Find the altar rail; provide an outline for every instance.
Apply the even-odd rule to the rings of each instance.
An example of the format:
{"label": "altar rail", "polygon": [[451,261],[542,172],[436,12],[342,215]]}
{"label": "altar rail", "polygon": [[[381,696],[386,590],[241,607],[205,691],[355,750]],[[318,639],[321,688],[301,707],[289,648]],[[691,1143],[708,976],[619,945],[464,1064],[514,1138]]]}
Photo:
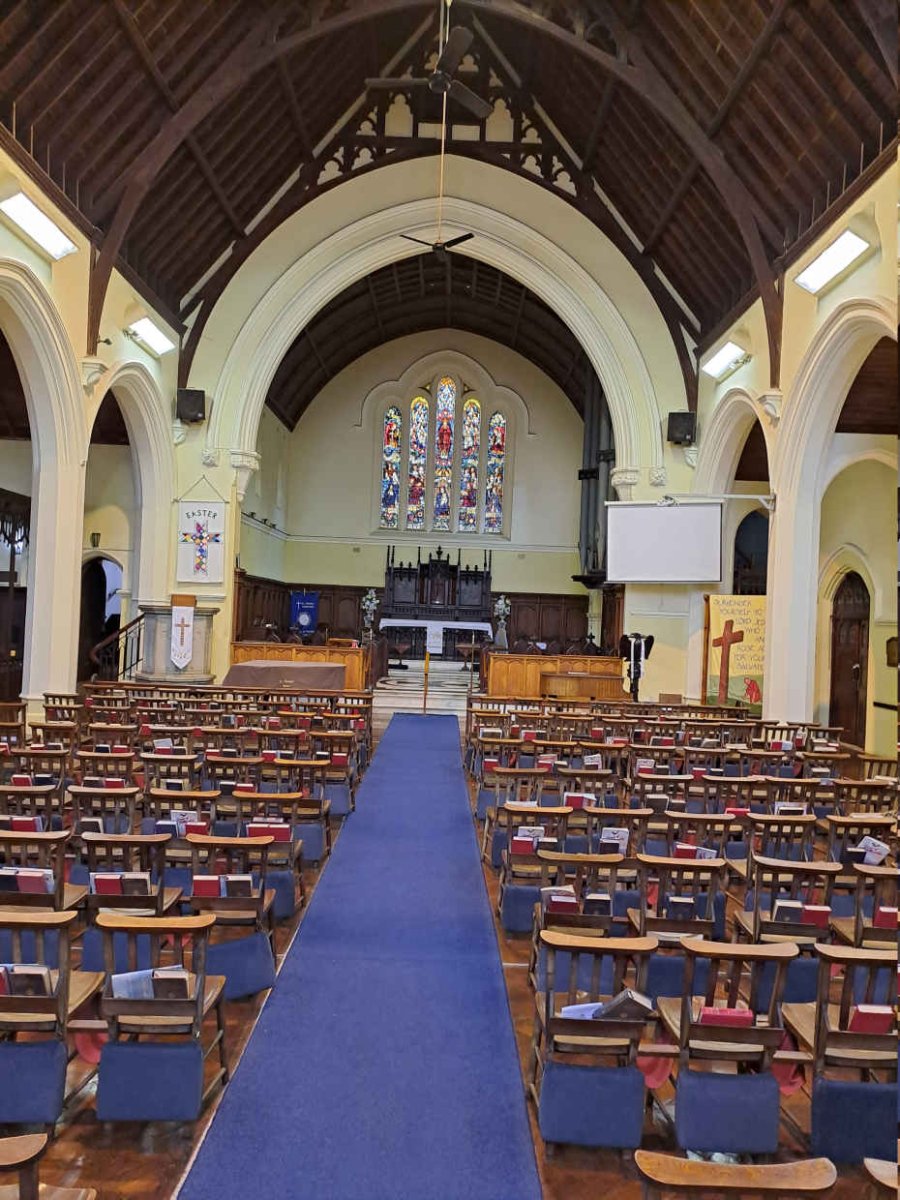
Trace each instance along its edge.
{"label": "altar rail", "polygon": [[241,641],[232,643],[231,662],[235,664],[256,660],[311,663],[325,663],[342,665],[345,669],[344,687],[349,690],[361,690],[374,685],[377,680],[376,673],[384,650],[380,645],[352,647],[325,645],[307,645],[296,643],[282,643]]}
{"label": "altar rail", "polygon": [[[586,686],[583,692],[576,690],[575,694],[606,701],[629,700],[623,685],[622,659],[584,655],[537,655],[489,653],[485,656],[487,669],[486,690],[489,697],[515,696],[533,700],[553,694],[561,695],[566,692],[566,677]],[[556,677],[552,685],[548,678],[552,676]]]}

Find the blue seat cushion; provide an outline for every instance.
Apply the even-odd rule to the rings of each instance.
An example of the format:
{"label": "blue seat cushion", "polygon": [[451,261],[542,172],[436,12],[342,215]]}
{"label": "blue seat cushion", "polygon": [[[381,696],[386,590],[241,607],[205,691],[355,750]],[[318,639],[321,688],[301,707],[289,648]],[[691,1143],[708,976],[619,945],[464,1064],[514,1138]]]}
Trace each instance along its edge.
{"label": "blue seat cushion", "polygon": [[508,844],[508,838],[507,829],[496,826],[492,829],[490,855],[491,866],[495,869],[499,869],[502,863],[502,853]]}
{"label": "blue seat cushion", "polygon": [[813,1155],[827,1156],[837,1163],[860,1163],[866,1156],[894,1161],[897,1148],[898,1090],[896,1085],[819,1079],[813,1086],[811,1146]]}
{"label": "blue seat cushion", "polygon": [[[556,993],[565,993],[568,989],[571,964],[571,955],[563,951],[555,954],[555,970],[554,989]],[[579,955],[576,978],[578,990],[591,992],[594,962],[591,954]],[[598,990],[601,995],[611,995],[613,986],[614,966],[613,957],[609,954],[601,962]],[[546,970],[547,952],[545,946],[539,946],[536,968],[536,991],[541,992],[546,988]]]}
{"label": "blue seat cushion", "polygon": [[324,821],[304,821],[295,826],[295,838],[302,841],[303,862],[320,862],[325,856],[327,843],[324,825]]}
{"label": "blue seat cushion", "polygon": [[286,868],[282,869],[270,869],[267,873],[267,887],[274,890],[273,913],[276,920],[284,920],[290,918],[296,910],[297,905],[296,892],[296,877],[293,869]]}
{"label": "blue seat cushion", "polygon": [[571,1064],[552,1061],[546,1065],[541,1084],[537,1122],[544,1142],[627,1149],[635,1149],[641,1145],[645,1103],[644,1077],[636,1067],[607,1067]]}
{"label": "blue seat cushion", "polygon": [[28,1042],[0,1042],[0,1124],[54,1124],[61,1114],[64,1102],[67,1061],[67,1050],[64,1042],[53,1039]]}
{"label": "blue seat cushion", "polygon": [[[682,953],[663,954],[658,953],[651,955],[648,964],[647,982],[643,992],[655,1003],[658,997],[677,998],[682,996],[685,984],[685,959]],[[693,993],[697,995],[705,993],[709,963],[709,959],[698,959],[695,968],[693,982]]]}
{"label": "blue seat cushion", "polygon": [[325,783],[324,788],[325,797],[331,802],[331,813],[335,816],[347,816],[351,810],[351,795],[349,783],[341,782],[339,783]]}
{"label": "blue seat cushion", "polygon": [[203,1088],[203,1052],[198,1042],[159,1042],[107,1043],[101,1053],[96,1104],[97,1119],[101,1121],[189,1121],[197,1119],[201,1108]]}
{"label": "blue seat cushion", "polygon": [[[85,932],[81,943],[82,949],[81,969],[90,972],[105,972],[105,965],[103,943],[103,934],[98,928],[90,927]],[[130,971],[127,955],[127,939],[125,933],[114,933],[113,938],[115,969],[118,974]],[[137,935],[137,959],[136,970],[146,970],[151,968],[150,947],[150,940],[148,935]]]}
{"label": "blue seat cushion", "polygon": [[683,1070],[678,1073],[676,1092],[675,1125],[677,1144],[684,1150],[738,1154],[772,1154],[778,1149],[780,1104],[778,1083],[771,1073],[735,1075]]}
{"label": "blue seat cushion", "polygon": [[[796,958],[788,963],[782,1002],[795,1003],[811,1003],[816,1001],[819,963],[819,959],[805,956]],[[756,1011],[760,1013],[767,1011],[770,1001],[776,973],[776,963],[764,963],[759,976]]]}
{"label": "blue seat cushion", "polygon": [[540,887],[525,885],[509,885],[504,888],[501,906],[501,922],[503,929],[509,932],[532,932],[534,907],[540,898]]}
{"label": "blue seat cushion", "polygon": [[482,787],[479,792],[476,805],[476,816],[478,820],[485,820],[488,808],[494,807],[495,801],[495,795],[493,789],[489,787]]}
{"label": "blue seat cushion", "polygon": [[231,1000],[248,997],[273,986],[275,982],[275,965],[269,940],[263,932],[255,932],[249,936],[208,945],[207,954],[207,974],[225,976],[224,999]]}

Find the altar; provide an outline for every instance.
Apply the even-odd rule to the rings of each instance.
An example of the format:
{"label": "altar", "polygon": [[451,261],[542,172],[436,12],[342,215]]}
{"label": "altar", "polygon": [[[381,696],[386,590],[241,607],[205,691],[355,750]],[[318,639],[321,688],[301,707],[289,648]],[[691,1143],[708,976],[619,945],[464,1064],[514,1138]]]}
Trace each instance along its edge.
{"label": "altar", "polygon": [[[443,655],[446,640],[445,636],[449,630],[454,633],[467,632],[480,635],[489,640],[493,638],[493,628],[488,622],[466,621],[419,620],[404,618],[383,618],[379,625],[380,632],[390,629],[425,629],[425,648],[430,655]],[[461,639],[453,637],[451,655]]]}
{"label": "altar", "polygon": [[272,689],[285,688],[314,690],[319,689],[360,691],[372,686],[373,649],[370,645],[354,646],[330,644],[319,646],[290,643],[252,642],[232,642],[231,667],[222,683],[228,686],[263,687]]}

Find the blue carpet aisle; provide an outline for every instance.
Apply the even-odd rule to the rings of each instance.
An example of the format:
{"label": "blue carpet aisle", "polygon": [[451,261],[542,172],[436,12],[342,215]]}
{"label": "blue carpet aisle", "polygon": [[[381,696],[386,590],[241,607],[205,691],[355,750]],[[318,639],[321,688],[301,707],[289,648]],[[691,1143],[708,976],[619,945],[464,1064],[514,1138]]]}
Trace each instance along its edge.
{"label": "blue carpet aisle", "polygon": [[356,813],[350,817],[273,992],[182,1189],[179,1200],[301,1200],[538,1200],[540,1193],[511,1019],[468,806],[456,718],[397,715],[392,721],[360,788]]}

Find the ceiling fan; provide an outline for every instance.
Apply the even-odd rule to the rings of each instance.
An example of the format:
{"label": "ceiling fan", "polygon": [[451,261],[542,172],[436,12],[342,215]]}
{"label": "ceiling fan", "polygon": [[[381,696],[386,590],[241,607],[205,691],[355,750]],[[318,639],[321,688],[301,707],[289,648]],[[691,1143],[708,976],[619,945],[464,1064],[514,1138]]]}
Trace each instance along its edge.
{"label": "ceiling fan", "polygon": [[437,225],[437,237],[433,244],[409,235],[400,235],[405,239],[426,247],[445,261],[447,251],[473,238],[474,233],[466,233],[444,242],[442,237],[444,178],[446,143],[448,98],[455,99],[481,120],[487,119],[494,107],[455,77],[457,71],[474,38],[472,31],[460,25],[449,29],[449,12],[452,0],[440,0],[439,56],[434,71],[426,78],[371,78],[366,80],[367,87],[374,89],[397,90],[413,87],[427,87],[431,92],[442,96],[441,146],[440,150]]}

